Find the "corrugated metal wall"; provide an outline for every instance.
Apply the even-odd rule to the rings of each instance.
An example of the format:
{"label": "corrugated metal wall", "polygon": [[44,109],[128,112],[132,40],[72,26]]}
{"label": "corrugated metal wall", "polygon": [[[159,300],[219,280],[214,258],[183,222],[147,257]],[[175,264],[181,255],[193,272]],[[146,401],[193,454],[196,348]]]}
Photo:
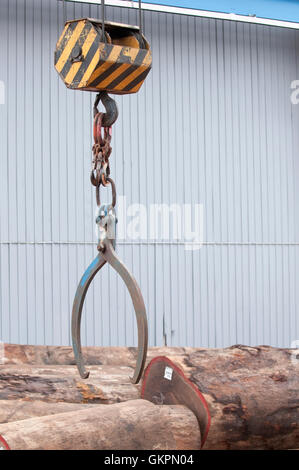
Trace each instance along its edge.
{"label": "corrugated metal wall", "polygon": [[[238,343],[289,346],[291,341],[299,338],[299,226],[298,221],[299,197],[299,107],[290,103],[290,81],[299,78],[299,33],[291,30],[149,12],[145,12],[145,32],[152,45],[154,59],[153,70],[138,96],[116,97],[121,114],[114,130],[112,168],[119,194],[126,194],[128,203],[204,203],[204,247],[197,251],[187,251],[179,244],[119,243],[118,252],[134,273],[142,288],[148,311],[151,345],[156,345],[223,346]],[[37,344],[69,344],[71,307],[77,283],[84,269],[96,253],[94,226],[95,203],[89,180],[91,153],[91,111],[93,95],[67,90],[53,68],[53,51],[63,25],[62,2],[53,0],[0,0],[0,79],[5,83],[6,101],[0,107],[0,192],[1,202],[0,338],[5,341]],[[129,298],[122,283],[106,266],[88,294],[83,323],[83,343],[91,345],[136,345],[135,319]],[[101,15],[96,6],[67,4],[67,18]],[[108,19],[137,23],[136,11],[107,8]]]}

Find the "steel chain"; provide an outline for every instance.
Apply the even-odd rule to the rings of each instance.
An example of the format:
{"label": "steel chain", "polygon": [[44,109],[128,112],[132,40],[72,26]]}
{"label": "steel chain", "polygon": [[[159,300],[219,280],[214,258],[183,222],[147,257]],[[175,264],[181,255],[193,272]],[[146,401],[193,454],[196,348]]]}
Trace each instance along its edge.
{"label": "steel chain", "polygon": [[104,113],[98,112],[94,118],[94,126],[93,130],[94,138],[94,144],[92,148],[93,156],[92,162],[92,166],[90,178],[92,184],[97,187],[102,183],[105,187],[109,184],[108,180],[110,173],[109,158],[111,154],[112,150],[111,145],[112,131],[112,127],[102,127],[102,122]]}

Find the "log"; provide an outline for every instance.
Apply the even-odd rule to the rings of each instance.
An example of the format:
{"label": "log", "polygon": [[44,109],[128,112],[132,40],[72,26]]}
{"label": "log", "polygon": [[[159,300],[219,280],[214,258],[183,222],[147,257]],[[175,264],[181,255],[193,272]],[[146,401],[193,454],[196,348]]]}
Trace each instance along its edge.
{"label": "log", "polygon": [[[270,359],[261,361],[262,367],[252,360],[252,371],[238,368],[246,358],[244,348],[242,352],[238,354],[234,350],[234,362],[229,350],[218,359],[213,357],[205,363],[201,361],[192,378],[192,383],[184,374],[169,358],[161,356],[152,360],[145,372],[145,377],[142,387],[141,397],[155,403],[167,405],[183,404],[192,410],[197,416],[202,436],[202,444],[205,449],[266,449],[297,448],[299,443],[299,421],[298,372],[294,366],[294,381],[291,373],[286,387],[286,377],[282,371],[274,372],[269,370],[273,364]],[[201,386],[196,388],[199,396],[192,399],[193,388],[195,382]],[[227,370],[230,365],[232,369],[226,377],[223,371]],[[204,389],[203,395],[198,391]],[[197,362],[195,357],[192,364]],[[258,372],[254,370],[257,366]]]}
{"label": "log", "polygon": [[[267,346],[252,347],[238,345],[223,349],[167,348],[150,348],[148,360],[155,355],[166,355],[183,370],[185,374],[198,388],[207,402],[211,416],[211,426],[204,449],[287,449],[299,447],[299,361],[295,357],[296,350],[275,348]],[[111,362],[127,358],[127,365],[124,361],[121,366],[112,365],[90,366],[91,373],[89,379],[82,381],[74,366],[57,366],[37,367],[24,364],[19,367],[7,365],[0,367],[0,399],[13,399],[20,398],[81,403],[112,403],[139,398],[140,388],[130,383],[128,376],[132,375],[135,359],[128,354],[129,348],[106,348],[106,354],[112,357]],[[13,362],[13,352],[9,361]],[[111,360],[107,356],[106,365]]]}
{"label": "log", "polygon": [[[32,365],[76,365],[72,348],[68,346],[41,346],[23,345],[3,343],[3,352],[2,365],[19,365],[23,364]],[[130,347],[83,347],[82,350],[86,365],[104,365],[115,366],[124,365],[134,368],[136,363],[137,353],[136,348]],[[183,356],[190,351],[196,351],[196,348],[188,348],[154,347],[148,349],[148,362],[153,358],[157,356],[166,354],[166,349],[169,357]]]}
{"label": "log", "polygon": [[48,403],[43,401],[37,400],[32,401],[16,400],[0,400],[0,424],[28,419],[33,417],[37,417],[79,410],[94,406],[89,404],[61,403]]}
{"label": "log", "polygon": [[199,350],[189,355],[187,376],[199,389],[207,401],[211,416],[211,426],[204,449],[297,449],[299,445],[299,361],[295,359],[294,350],[274,348],[268,346],[252,347],[238,345],[220,350]]}
{"label": "log", "polygon": [[211,418],[208,406],[203,396],[196,386],[186,377],[182,370],[178,367],[168,358],[164,356],[158,356],[151,361],[145,371],[141,392],[141,398],[149,401],[158,405],[184,405],[194,413],[197,419],[201,434],[201,445],[204,446],[209,432]]}
{"label": "log", "polygon": [[122,366],[91,366],[90,371],[90,375],[88,379],[81,379],[75,366],[36,366],[24,365],[22,366],[2,366],[0,369],[0,400],[15,400],[19,399],[32,400],[40,400],[48,402],[88,403],[99,404],[111,404],[139,398],[140,396],[139,386],[131,384],[130,378],[133,374],[133,368]]}
{"label": "log", "polygon": [[116,450],[141,450],[191,450],[200,448],[200,433],[195,415],[185,407],[179,406],[157,406],[145,400],[134,400],[128,402],[110,405],[95,405],[85,410],[63,413],[52,416],[46,416],[8,423],[0,425],[0,444],[3,438],[11,450]]}
{"label": "log", "polygon": [[[3,364],[6,365],[12,364],[45,365],[76,365],[72,348],[70,347],[58,346],[38,346],[24,345],[8,344],[4,343],[4,353]],[[107,347],[87,347],[82,349],[86,364],[93,365],[118,365],[122,364],[127,365],[134,361],[134,355],[129,348],[115,347],[111,348]]]}

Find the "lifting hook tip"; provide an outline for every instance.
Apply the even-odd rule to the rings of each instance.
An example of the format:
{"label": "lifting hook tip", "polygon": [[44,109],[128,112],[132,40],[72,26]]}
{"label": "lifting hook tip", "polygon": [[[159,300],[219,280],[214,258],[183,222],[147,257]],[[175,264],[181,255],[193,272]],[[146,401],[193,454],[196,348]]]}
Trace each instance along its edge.
{"label": "lifting hook tip", "polygon": [[109,96],[107,92],[105,91],[101,91],[101,92],[97,94],[93,110],[94,118],[98,112],[98,105],[101,100],[106,112],[104,114],[102,119],[102,123],[104,127],[111,127],[116,121],[118,117],[118,108],[115,100]]}

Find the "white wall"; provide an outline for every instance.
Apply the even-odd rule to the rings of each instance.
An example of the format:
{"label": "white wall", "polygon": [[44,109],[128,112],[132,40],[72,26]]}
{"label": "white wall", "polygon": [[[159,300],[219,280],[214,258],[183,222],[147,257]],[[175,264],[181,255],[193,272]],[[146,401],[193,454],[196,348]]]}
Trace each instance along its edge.
{"label": "white wall", "polygon": [[[142,288],[148,311],[151,346],[161,344],[216,347],[237,343],[288,346],[299,337],[299,227],[298,223],[299,141],[299,105],[291,105],[291,81],[299,78],[299,32],[292,30],[150,12],[145,12],[145,31],[153,50],[153,69],[137,96],[116,97],[121,115],[114,127],[111,167],[120,196],[126,194],[128,203],[202,203],[204,208],[204,245],[199,251],[186,251],[180,243],[118,243],[118,252],[134,273]],[[70,313],[77,282],[96,252],[94,225],[95,202],[89,179],[92,140],[91,119],[93,94],[67,90],[54,70],[52,53],[63,26],[62,2],[51,0],[0,0],[0,79],[5,85],[5,101],[0,108],[0,340],[20,343],[45,344],[70,344]],[[83,343],[91,345],[135,345],[137,338],[133,310],[124,286],[106,266],[88,295],[83,322]],[[67,17],[100,16],[100,7],[67,3]],[[137,12],[107,7],[108,19],[136,23]]]}

